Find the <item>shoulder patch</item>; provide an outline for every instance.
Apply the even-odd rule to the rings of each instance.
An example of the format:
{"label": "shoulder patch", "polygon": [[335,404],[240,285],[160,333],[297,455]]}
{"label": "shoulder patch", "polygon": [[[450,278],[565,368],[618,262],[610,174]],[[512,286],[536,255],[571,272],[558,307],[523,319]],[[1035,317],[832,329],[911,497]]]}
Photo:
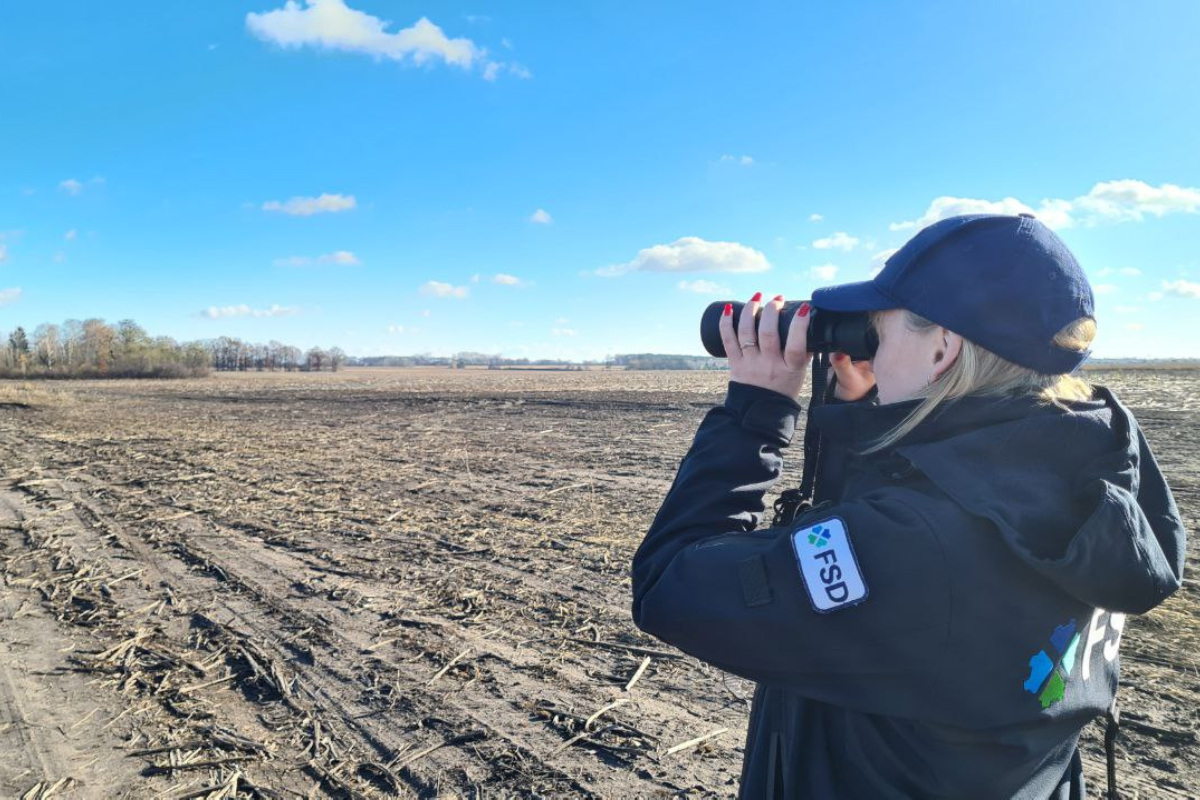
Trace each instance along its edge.
{"label": "shoulder patch", "polygon": [[804,584],[814,611],[826,613],[859,604],[867,598],[868,590],[863,578],[845,524],[840,518],[832,517],[796,530],[792,534],[792,543]]}

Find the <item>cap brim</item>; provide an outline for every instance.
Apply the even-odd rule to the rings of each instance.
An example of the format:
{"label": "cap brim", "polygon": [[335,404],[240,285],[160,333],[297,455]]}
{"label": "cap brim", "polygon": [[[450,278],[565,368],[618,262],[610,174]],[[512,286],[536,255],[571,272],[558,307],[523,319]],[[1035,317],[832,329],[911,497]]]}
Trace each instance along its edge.
{"label": "cap brim", "polygon": [[883,310],[900,307],[899,305],[880,290],[874,281],[864,281],[817,289],[812,293],[811,304],[819,309],[848,312]]}

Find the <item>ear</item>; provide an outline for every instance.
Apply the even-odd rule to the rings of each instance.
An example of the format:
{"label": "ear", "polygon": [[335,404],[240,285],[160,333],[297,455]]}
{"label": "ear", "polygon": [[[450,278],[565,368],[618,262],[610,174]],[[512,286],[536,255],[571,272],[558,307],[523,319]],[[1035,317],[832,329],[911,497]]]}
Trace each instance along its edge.
{"label": "ear", "polygon": [[960,335],[941,326],[938,332],[940,336],[938,347],[934,350],[933,367],[931,381],[936,381],[956,362],[961,352],[963,339]]}

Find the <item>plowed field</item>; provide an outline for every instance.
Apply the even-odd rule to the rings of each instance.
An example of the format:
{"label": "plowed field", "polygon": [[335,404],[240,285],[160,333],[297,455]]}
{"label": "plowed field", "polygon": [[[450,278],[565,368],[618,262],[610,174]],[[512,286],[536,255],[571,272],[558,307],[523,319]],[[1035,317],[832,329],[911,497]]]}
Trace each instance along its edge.
{"label": "plowed field", "polygon": [[[336,375],[246,374],[176,382],[77,382],[0,387],[0,797],[190,798],[395,797],[730,797],[735,795],[751,687],[637,632],[629,617],[628,565],[707,409],[724,398],[725,373],[517,372],[353,369]],[[1124,725],[1118,767],[1123,788],[1142,797],[1194,797],[1200,786],[1200,624],[1193,548],[1187,585],[1165,607],[1131,622],[1122,644]],[[1091,374],[1113,388],[1141,419],[1192,532],[1200,514],[1200,376],[1183,371]],[[1099,725],[1087,730],[1086,765],[1094,793],[1104,784]],[[799,479],[797,449],[789,454],[782,489]]]}

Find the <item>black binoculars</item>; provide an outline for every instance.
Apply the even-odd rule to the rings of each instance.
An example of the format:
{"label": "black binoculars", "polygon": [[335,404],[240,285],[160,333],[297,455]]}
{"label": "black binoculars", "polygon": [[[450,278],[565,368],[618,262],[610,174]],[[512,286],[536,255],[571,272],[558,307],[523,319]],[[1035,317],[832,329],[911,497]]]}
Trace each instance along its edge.
{"label": "black binoculars", "polygon": [[[807,317],[807,348],[809,352],[842,352],[857,361],[872,359],[878,347],[878,337],[866,312],[838,312],[812,307]],[[727,357],[719,329],[719,324],[726,302],[732,305],[734,330],[737,330],[744,303],[733,301],[717,301],[707,307],[701,318],[701,338],[706,351],[715,357]],[[786,344],[788,332],[800,306],[804,301],[786,301],[779,315],[779,339],[781,348]]]}

